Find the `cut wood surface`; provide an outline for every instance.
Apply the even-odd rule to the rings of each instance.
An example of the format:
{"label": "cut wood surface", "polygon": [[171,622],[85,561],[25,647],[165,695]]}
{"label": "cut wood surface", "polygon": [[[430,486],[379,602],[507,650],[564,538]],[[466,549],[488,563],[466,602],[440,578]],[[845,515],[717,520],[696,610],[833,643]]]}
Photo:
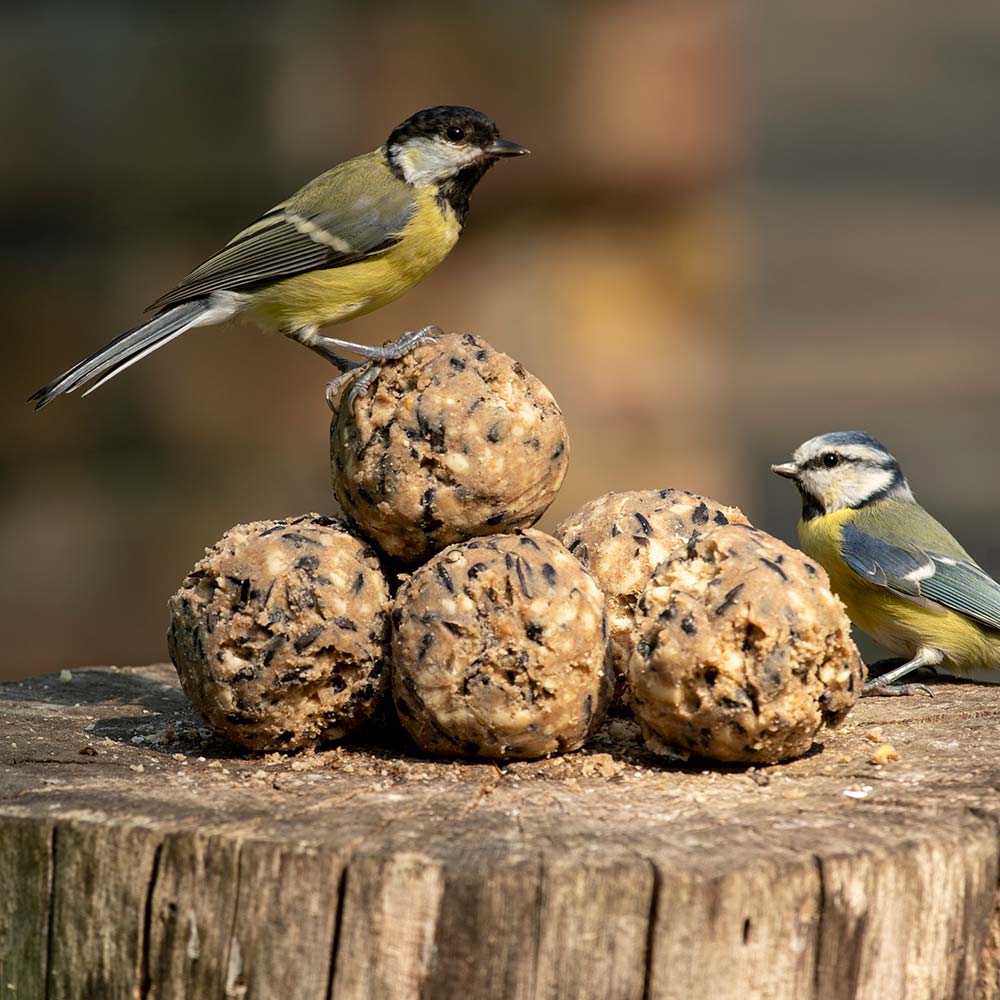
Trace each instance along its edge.
{"label": "cut wood surface", "polygon": [[[0,686],[0,998],[147,998],[471,998],[791,1000],[999,998],[1000,688],[936,682],[933,697],[864,700],[837,732],[823,732],[812,754],[788,765],[751,769],[666,764],[644,751],[631,720],[612,717],[587,749],[565,757],[504,765],[434,761],[417,756],[400,736],[386,731],[332,751],[292,756],[247,756],[210,737],[187,706],[170,666],[96,668]],[[877,727],[902,758],[883,767],[872,763]]]}

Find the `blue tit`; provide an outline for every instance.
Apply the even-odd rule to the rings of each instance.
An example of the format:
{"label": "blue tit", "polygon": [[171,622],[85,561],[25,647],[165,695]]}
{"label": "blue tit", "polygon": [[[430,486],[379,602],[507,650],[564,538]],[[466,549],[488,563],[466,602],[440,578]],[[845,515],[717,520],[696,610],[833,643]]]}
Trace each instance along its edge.
{"label": "blue tit", "polygon": [[[418,112],[394,129],[381,147],[329,169],[260,217],[149,307],[156,316],[119,337],[33,394],[37,409],[59,396],[87,385],[85,395],[186,331],[242,316],[305,345],[368,385],[377,374],[377,365],[431,339],[431,327],[378,348],[320,335],[320,328],[366,314],[398,298],[432,272],[454,247],[468,217],[470,194],[484,174],[498,159],[528,153],[525,147],[501,137],[496,125],[482,113],[465,107],[440,106]],[[341,356],[340,351],[352,352],[366,361],[352,363]]]}
{"label": "blue tit", "polygon": [[894,685],[897,681],[921,665],[983,681],[1000,682],[1000,586],[983,570],[944,527],[917,503],[897,461],[874,437],[862,432],[835,432],[809,439],[796,450],[791,462],[772,466],[772,472],[794,481],[802,497],[802,515],[798,529],[801,548],[826,569],[833,589],[845,603],[850,618],[858,627],[905,661],[867,683],[867,694],[907,694],[928,688],[918,684]]}

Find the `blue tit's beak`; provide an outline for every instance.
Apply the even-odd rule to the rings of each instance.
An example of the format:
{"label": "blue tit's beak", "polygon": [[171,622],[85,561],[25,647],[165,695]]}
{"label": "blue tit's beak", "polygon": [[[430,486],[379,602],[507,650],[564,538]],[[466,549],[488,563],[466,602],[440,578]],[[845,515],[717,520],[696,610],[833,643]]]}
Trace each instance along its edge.
{"label": "blue tit's beak", "polygon": [[502,138],[498,138],[484,151],[490,155],[498,157],[517,156],[528,154],[530,150],[523,146],[515,142]]}
{"label": "blue tit's beak", "polygon": [[798,478],[798,466],[793,462],[771,465],[771,471],[777,475],[794,480]]}

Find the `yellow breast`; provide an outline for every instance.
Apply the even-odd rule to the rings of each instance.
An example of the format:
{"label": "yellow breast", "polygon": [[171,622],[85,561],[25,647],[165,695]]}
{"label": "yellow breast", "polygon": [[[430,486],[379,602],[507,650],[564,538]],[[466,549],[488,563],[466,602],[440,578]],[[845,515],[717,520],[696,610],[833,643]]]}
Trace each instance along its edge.
{"label": "yellow breast", "polygon": [[844,603],[849,616],[855,625],[893,653],[910,658],[924,645],[941,650],[947,658],[950,667],[963,672],[1000,665],[1000,636],[959,613],[925,607],[862,579],[845,563],[840,553],[841,533],[844,526],[856,512],[846,509],[799,522],[798,528],[800,544],[804,552],[823,566],[830,578],[831,587]]}
{"label": "yellow breast", "polygon": [[397,244],[380,256],[345,266],[313,271],[278,282],[255,293],[250,306],[251,315],[265,328],[289,332],[310,325],[322,326],[341,322],[372,311],[396,299],[430,274],[445,258],[457,242],[461,228],[449,205],[438,202],[431,187],[415,188],[415,209]]}

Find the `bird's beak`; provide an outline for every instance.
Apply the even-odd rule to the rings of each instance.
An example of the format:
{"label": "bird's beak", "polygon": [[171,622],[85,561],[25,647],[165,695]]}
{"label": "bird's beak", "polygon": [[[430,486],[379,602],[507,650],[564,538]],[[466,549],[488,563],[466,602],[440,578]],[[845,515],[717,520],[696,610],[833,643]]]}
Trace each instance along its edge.
{"label": "bird's beak", "polygon": [[775,464],[771,466],[771,471],[776,474],[785,478],[795,480],[798,476],[798,468],[794,461],[782,464]]}
{"label": "bird's beak", "polygon": [[515,142],[502,138],[497,138],[493,144],[485,150],[490,155],[498,157],[517,156],[527,154],[531,151],[523,146]]}

